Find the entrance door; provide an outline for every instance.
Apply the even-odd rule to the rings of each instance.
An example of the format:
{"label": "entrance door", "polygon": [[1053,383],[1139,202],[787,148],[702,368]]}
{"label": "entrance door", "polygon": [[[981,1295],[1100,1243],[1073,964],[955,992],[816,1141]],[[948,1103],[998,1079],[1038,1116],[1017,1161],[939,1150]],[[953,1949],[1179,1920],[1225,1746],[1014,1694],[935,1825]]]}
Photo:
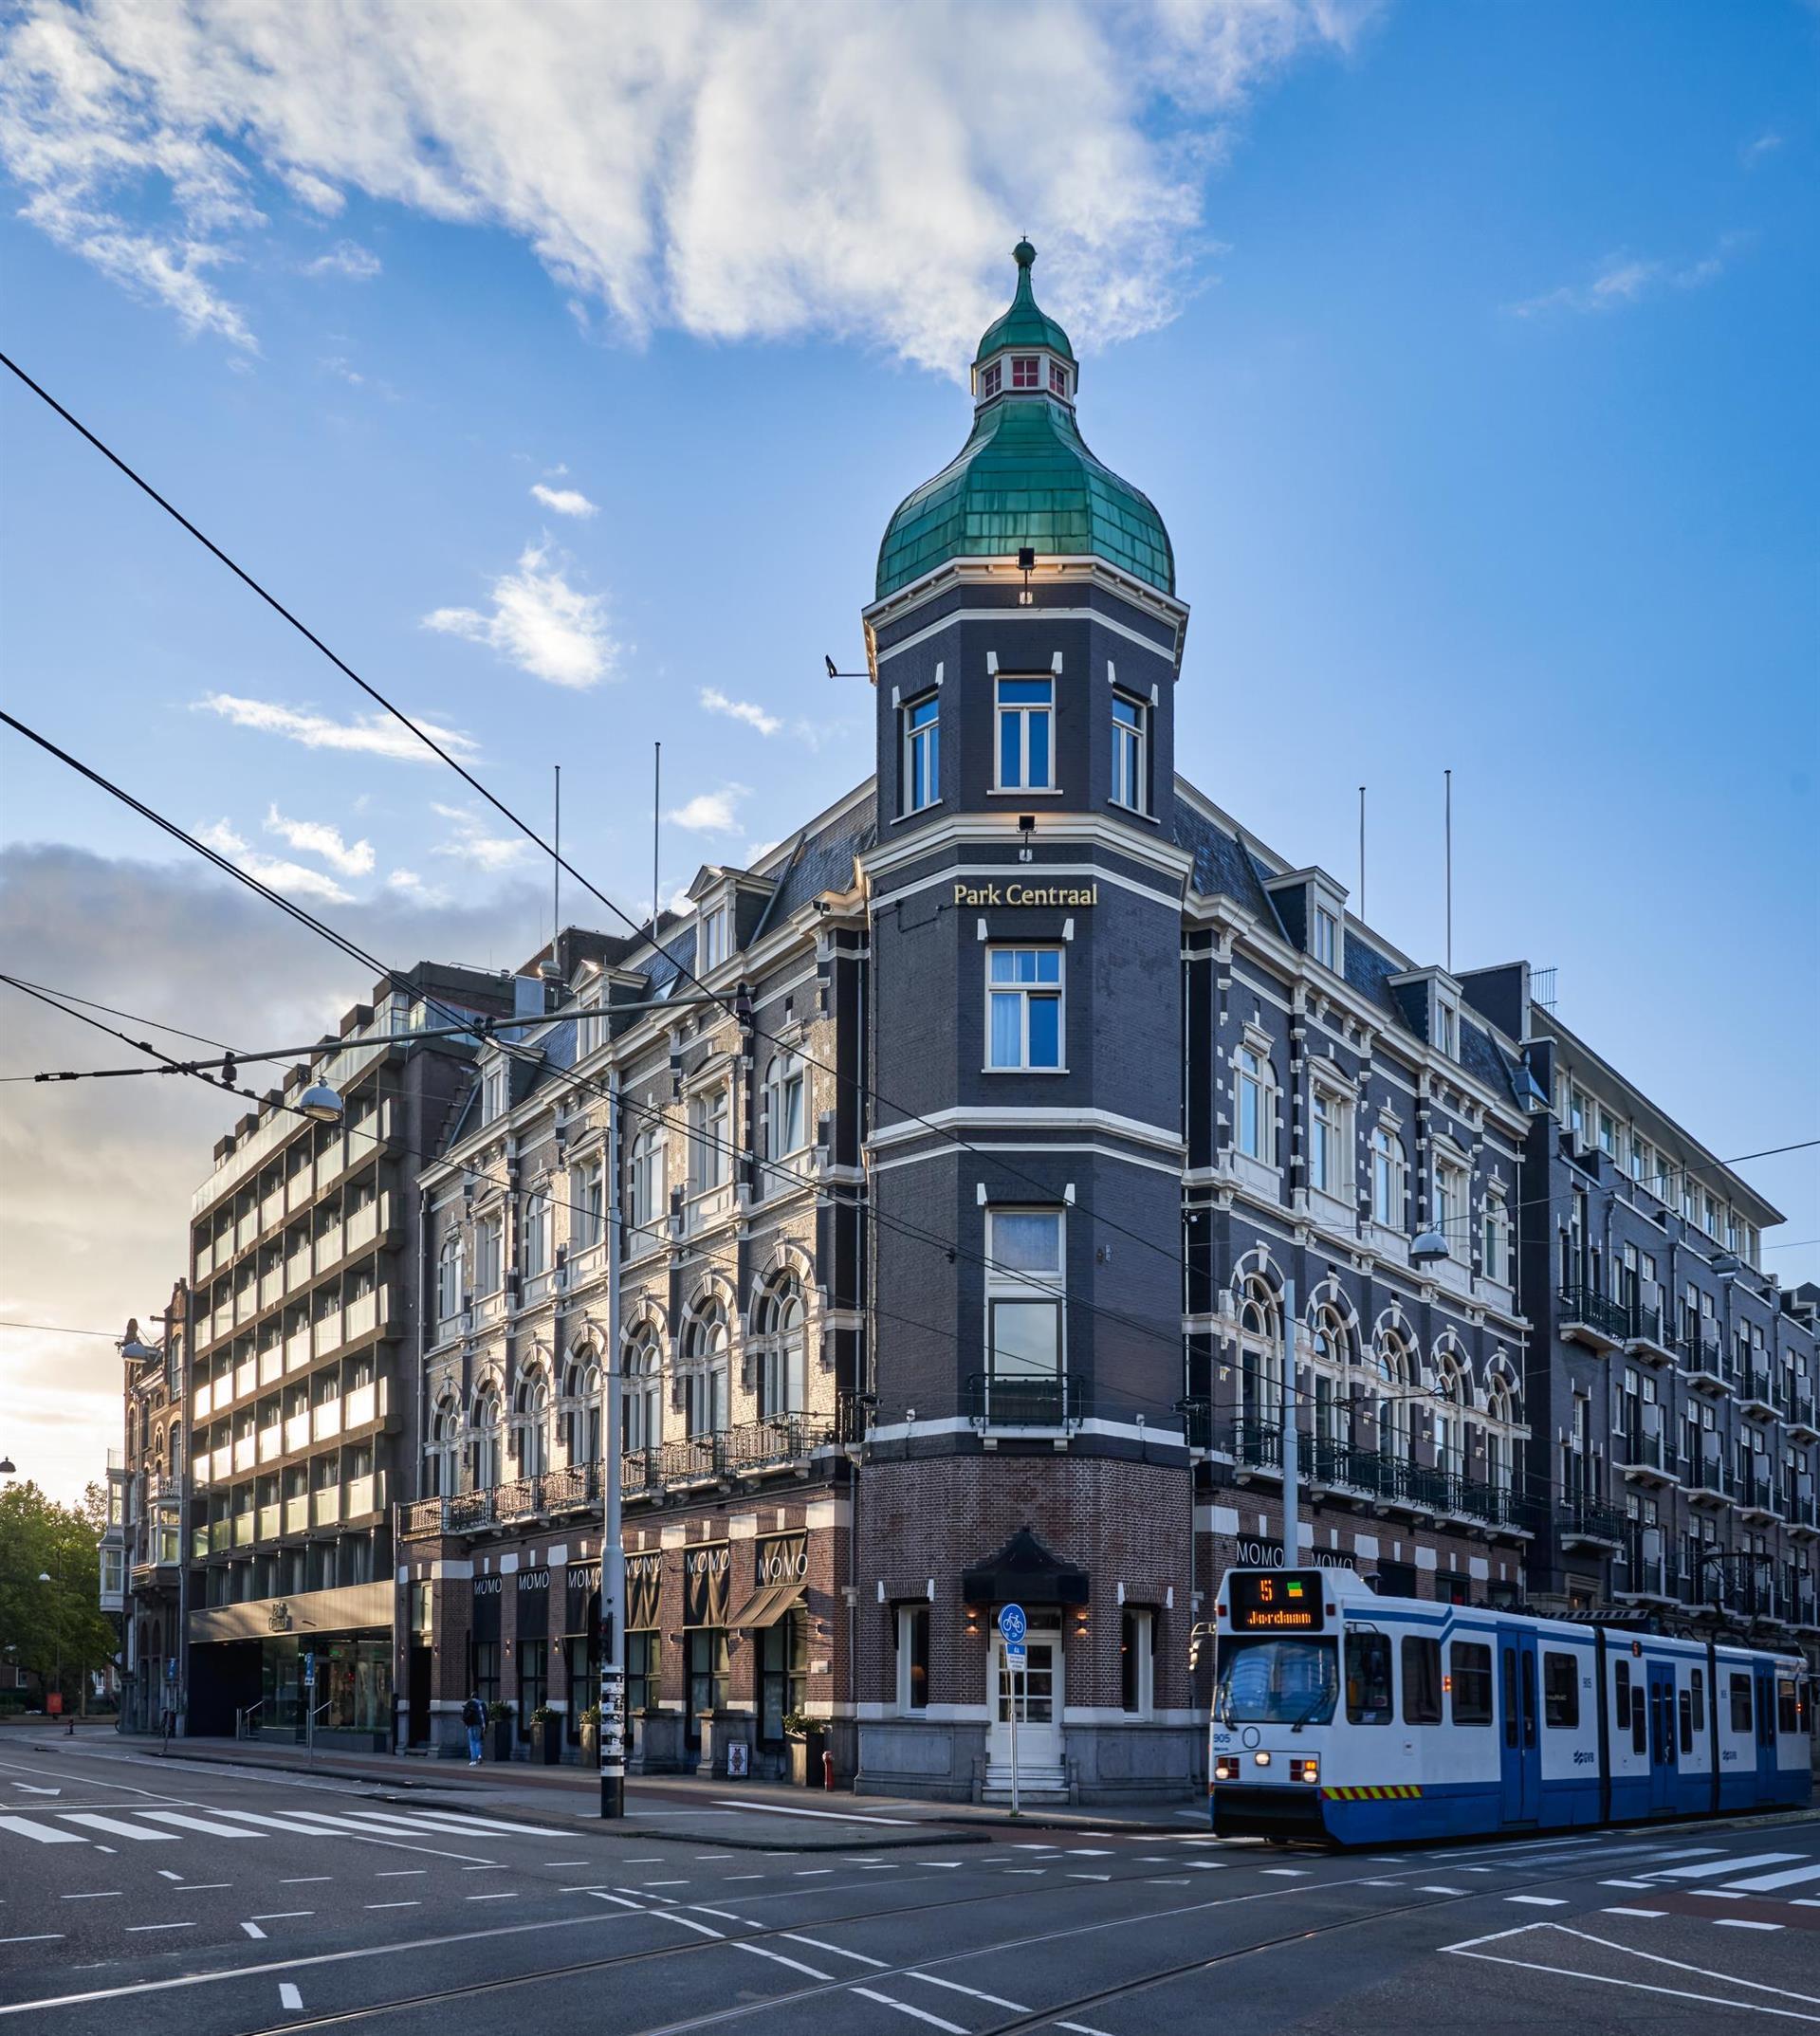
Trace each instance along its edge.
{"label": "entrance door", "polygon": [[432,1647],[414,1643],[409,1650],[407,1697],[409,1744],[414,1746],[426,1744],[430,1737],[432,1661]]}
{"label": "entrance door", "polygon": [[1054,1789],[1064,1786],[1060,1722],[1063,1699],[1062,1647],[1058,1623],[1042,1629],[1033,1619],[1026,1635],[1027,1665],[1014,1674],[1007,1666],[1002,1640],[995,1631],[991,1644],[991,1716],[987,1739],[988,1787],[998,1791],[1010,1788],[1012,1753],[1011,1724],[1015,1690],[1018,1727],[1017,1754],[1020,1788]]}
{"label": "entrance door", "polygon": [[1754,1715],[1756,1777],[1756,1799],[1759,1804],[1772,1804],[1776,1798],[1776,1726],[1774,1671],[1772,1663],[1759,1660],[1754,1662]]}
{"label": "entrance door", "polygon": [[1677,1799],[1678,1757],[1675,1670],[1671,1664],[1648,1663],[1647,1696],[1650,1752],[1650,1813],[1661,1814],[1673,1810]]}
{"label": "entrance door", "polygon": [[1535,1637],[1516,1632],[1503,1632],[1499,1640],[1501,1716],[1500,1741],[1502,1818],[1506,1825],[1535,1824],[1540,1809],[1540,1756],[1537,1705],[1537,1654]]}

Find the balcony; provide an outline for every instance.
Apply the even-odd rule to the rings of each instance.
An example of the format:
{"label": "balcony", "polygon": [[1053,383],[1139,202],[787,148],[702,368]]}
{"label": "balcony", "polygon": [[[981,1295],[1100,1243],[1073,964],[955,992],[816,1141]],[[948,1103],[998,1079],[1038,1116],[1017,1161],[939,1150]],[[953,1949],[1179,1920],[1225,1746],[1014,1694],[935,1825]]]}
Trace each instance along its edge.
{"label": "balcony", "polygon": [[351,1431],[363,1427],[385,1417],[388,1411],[388,1397],[385,1381],[375,1381],[363,1385],[352,1388],[343,1396],[344,1430]]}
{"label": "balcony", "polygon": [[306,1367],[311,1359],[312,1342],[310,1327],[306,1322],[286,1335],[283,1346],[285,1368],[286,1372]]}
{"label": "balcony", "polygon": [[226,1552],[231,1546],[233,1522],[230,1518],[224,1517],[211,1522],[208,1530],[209,1539],[209,1553]]}
{"label": "balcony", "polygon": [[280,1505],[275,1502],[259,1507],[257,1511],[257,1537],[261,1542],[278,1539],[281,1530],[282,1511]]}
{"label": "balcony", "polygon": [[1647,1486],[1666,1486],[1678,1482],[1679,1459],[1672,1450],[1665,1450],[1663,1436],[1656,1434],[1620,1431],[1613,1437],[1614,1456],[1622,1468],[1626,1482]]}
{"label": "balcony", "polygon": [[314,1233],[312,1242],[312,1255],[314,1271],[319,1274],[327,1272],[344,1256],[343,1233],[341,1223],[334,1222],[325,1225]]}
{"label": "balcony", "polygon": [[379,1510],[383,1503],[383,1481],[378,1473],[349,1478],[343,1486],[344,1499],[343,1518],[353,1520],[368,1515]]}
{"label": "balcony", "polygon": [[259,1384],[257,1355],[248,1355],[241,1360],[234,1367],[233,1398],[247,1397],[256,1391]]}
{"label": "balcony", "polygon": [[306,1410],[286,1417],[283,1422],[284,1453],[289,1454],[306,1447],[310,1439],[310,1413]]}
{"label": "balcony", "polygon": [[1811,1541],[1820,1537],[1820,1516],[1816,1511],[1816,1502],[1812,1494],[1790,1495],[1785,1501],[1782,1510],[1782,1517],[1792,1538],[1803,1541]]}
{"label": "balcony", "polygon": [[1815,1425],[1815,1401],[1811,1397],[1797,1393],[1790,1396],[1786,1417],[1792,1440],[1800,1442],[1811,1442],[1820,1439],[1820,1428]]}
{"label": "balcony", "polygon": [[967,1389],[967,1415],[977,1428],[1057,1430],[1074,1428],[1091,1412],[1088,1381],[1075,1374],[1046,1376],[984,1373],[971,1376]]}
{"label": "balcony", "polygon": [[1630,1311],[1625,1305],[1601,1294],[1582,1283],[1562,1288],[1558,1296],[1557,1331],[1564,1339],[1577,1341],[1596,1352],[1605,1352],[1621,1347],[1631,1335]]}
{"label": "balcony", "polygon": [[310,1417],[311,1439],[317,1442],[334,1439],[341,1432],[341,1403],[338,1398],[321,1402],[312,1406]]}
{"label": "balcony", "polygon": [[249,1472],[255,1467],[257,1445],[255,1434],[248,1432],[235,1440],[232,1445],[232,1469],[237,1474]]}
{"label": "balcony", "polygon": [[1621,1571],[1625,1581],[1621,1584],[1614,1579],[1612,1595],[1619,1600],[1640,1600],[1673,1604],[1680,1602],[1679,1576],[1673,1566],[1661,1557],[1643,1557],[1633,1553]]}
{"label": "balcony", "polygon": [[235,1513],[232,1522],[232,1541],[235,1548],[251,1547],[255,1536],[255,1513],[251,1509]]}
{"label": "balcony", "polygon": [[310,1249],[306,1245],[289,1255],[285,1263],[285,1287],[287,1292],[298,1293],[307,1284],[313,1268]]}
{"label": "balcony", "polygon": [[282,1183],[262,1198],[259,1206],[258,1222],[261,1232],[269,1230],[282,1220],[285,1213],[285,1193]]}
{"label": "balcony", "polygon": [[1676,1349],[1685,1371],[1690,1389],[1716,1398],[1729,1392],[1731,1385],[1722,1368],[1718,1342],[1695,1330],[1677,1339]]}
{"label": "balcony", "polygon": [[285,1498],[283,1505],[284,1520],[284,1532],[286,1536],[300,1535],[305,1532],[309,1524],[310,1500],[307,1494],[300,1494]]}
{"label": "balcony", "polygon": [[1673,1341],[1659,1306],[1646,1301],[1629,1308],[1630,1322],[1626,1346],[1627,1355],[1637,1362],[1658,1367],[1672,1364],[1674,1357]]}
{"label": "balcony", "polygon": [[1682,1484],[1689,1504],[1698,1507],[1719,1507],[1729,1503],[1730,1495],[1727,1477],[1719,1458],[1711,1455],[1683,1460]]}
{"label": "balcony", "polygon": [[352,1342],[366,1336],[379,1327],[383,1318],[381,1306],[383,1290],[376,1288],[348,1301],[343,1310],[342,1334],[344,1341]]}
{"label": "balcony", "polygon": [[338,1484],[317,1488],[310,1495],[310,1524],[314,1529],[337,1525],[341,1517],[341,1487]]}
{"label": "balcony", "polygon": [[1740,1371],[1737,1389],[1737,1397],[1743,1412],[1749,1418],[1766,1420],[1777,1418],[1778,1411],[1773,1396],[1772,1375],[1766,1370],[1748,1366]]}
{"label": "balcony", "polygon": [[230,1477],[232,1470],[232,1451],[230,1443],[223,1443],[211,1452],[210,1459],[210,1471],[211,1481],[218,1483],[226,1481]]}
{"label": "balcony", "polygon": [[210,1384],[204,1383],[195,1387],[193,1394],[193,1420],[199,1422],[207,1420],[212,1408],[212,1390]]}
{"label": "balcony", "polygon": [[257,1384],[262,1388],[277,1382],[282,1376],[284,1368],[284,1348],[282,1342],[275,1339],[261,1348],[257,1356]]}
{"label": "balcony", "polygon": [[259,1280],[259,1305],[262,1311],[277,1304],[283,1297],[285,1288],[285,1275],[284,1267],[280,1264],[262,1274]]}
{"label": "balcony", "polygon": [[1624,1544],[1627,1528],[1626,1517],[1617,1508],[1598,1499],[1570,1495],[1558,1502],[1554,1513],[1558,1536],[1563,1549],[1620,1549]]}
{"label": "balcony", "polygon": [[1748,1475],[1737,1479],[1736,1502],[1744,1517],[1767,1522],[1775,1518],[1778,1503],[1778,1494],[1773,1481],[1767,1477]]}
{"label": "balcony", "polygon": [[339,1307],[324,1311],[316,1317],[313,1324],[313,1355],[318,1358],[325,1356],[339,1348],[344,1339],[340,1311]]}
{"label": "balcony", "polygon": [[205,1526],[193,1528],[191,1538],[192,1560],[202,1560],[210,1553],[210,1530]]}

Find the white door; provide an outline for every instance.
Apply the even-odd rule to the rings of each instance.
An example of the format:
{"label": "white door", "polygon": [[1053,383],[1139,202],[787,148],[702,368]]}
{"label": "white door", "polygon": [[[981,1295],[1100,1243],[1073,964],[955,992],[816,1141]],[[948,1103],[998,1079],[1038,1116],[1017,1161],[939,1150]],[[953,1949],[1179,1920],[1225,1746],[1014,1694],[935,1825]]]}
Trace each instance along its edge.
{"label": "white door", "polygon": [[1006,1663],[1003,1640],[994,1631],[990,1653],[991,1678],[987,1786],[995,1790],[1009,1789],[1012,1756],[1011,1726],[1014,1699],[1017,1711],[1017,1753],[1020,1786],[1035,1789],[1060,1786],[1062,1773],[1061,1718],[1063,1704],[1063,1668],[1061,1636],[1057,1623],[1045,1628],[1033,1622],[1026,1635],[1027,1657],[1023,1668],[1014,1672]]}

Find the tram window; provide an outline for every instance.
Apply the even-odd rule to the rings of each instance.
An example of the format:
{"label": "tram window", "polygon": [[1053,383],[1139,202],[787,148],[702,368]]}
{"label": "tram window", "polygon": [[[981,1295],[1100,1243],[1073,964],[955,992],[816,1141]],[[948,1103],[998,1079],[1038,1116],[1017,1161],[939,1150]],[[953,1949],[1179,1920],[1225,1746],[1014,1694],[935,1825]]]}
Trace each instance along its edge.
{"label": "tram window", "polygon": [[1631,1709],[1632,1722],[1632,1750],[1635,1754],[1645,1756],[1648,1752],[1648,1728],[1644,1688],[1638,1687],[1633,1694]]}
{"label": "tram window", "polygon": [[1517,1675],[1517,1649],[1506,1644],[1502,1650],[1503,1671],[1504,1743],[1507,1748],[1516,1749],[1518,1743],[1518,1703]]}
{"label": "tram window", "polygon": [[1749,1674],[1736,1671],[1731,1673],[1729,1685],[1731,1730],[1736,1733],[1749,1733],[1753,1726],[1751,1679]]}
{"label": "tram window", "polygon": [[1348,1632],[1346,1642],[1346,1695],[1348,1722],[1355,1724],[1387,1725],[1393,1721],[1391,1654],[1388,1636],[1381,1633]]}
{"label": "tram window", "polygon": [[1696,1667],[1690,1670],[1690,1687],[1696,1726],[1703,1728],[1709,1721],[1706,1708],[1703,1671]]}
{"label": "tram window", "polygon": [[1777,1732],[1786,1734],[1793,1734],[1799,1731],[1799,1711],[1794,1679],[1791,1678],[1778,1678],[1776,1684],[1776,1709]]}
{"label": "tram window", "polygon": [[1684,1689],[1679,1693],[1679,1727],[1680,1752],[1684,1754],[1692,1754],[1694,1739],[1694,1716],[1691,1691]]}
{"label": "tram window", "polygon": [[1440,1642],[1436,1640],[1406,1635],[1402,1642],[1403,1719],[1406,1724],[1439,1724],[1442,1720],[1442,1682]]}
{"label": "tram window", "polygon": [[1620,1731],[1628,1730],[1630,1722],[1631,1692],[1628,1661],[1620,1660],[1615,1663],[1614,1681],[1617,1727]]}
{"label": "tram window", "polygon": [[1574,1728],[1579,1722],[1579,1691],[1576,1658],[1570,1654],[1550,1652],[1543,1655],[1544,1719],[1549,1728]]}
{"label": "tram window", "polygon": [[1490,1725],[1493,1714],[1493,1685],[1490,1646],[1484,1644],[1456,1641],[1451,1643],[1449,1663],[1451,1679],[1452,1721],[1455,1725]]}

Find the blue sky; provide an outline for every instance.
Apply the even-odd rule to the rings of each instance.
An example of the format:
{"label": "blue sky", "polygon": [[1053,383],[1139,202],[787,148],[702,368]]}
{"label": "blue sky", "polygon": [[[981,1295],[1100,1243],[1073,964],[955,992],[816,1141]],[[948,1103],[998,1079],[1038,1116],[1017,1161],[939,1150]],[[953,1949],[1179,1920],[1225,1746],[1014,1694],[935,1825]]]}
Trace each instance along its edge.
{"label": "blue sky", "polygon": [[[853,669],[879,534],[894,503],[959,448],[971,339],[1009,294],[1016,234],[1037,241],[1039,297],[1075,332],[1087,438],[1163,510],[1193,614],[1178,706],[1181,767],[1278,851],[1354,880],[1357,785],[1370,785],[1370,918],[1418,958],[1441,958],[1441,770],[1456,781],[1456,961],[1557,964],[1561,1015],[1724,1156],[1818,1134],[1815,825],[1814,10],[1801,4],[1300,7],[1287,0],[1050,9],[1040,47],[964,9],[858,9],[820,36],[799,14],[679,5],[631,56],[552,0],[501,47],[496,14],[450,6],[427,66],[422,12],[375,6],[355,30],[311,19],[274,73],[251,65],[275,17],[256,6],[123,7],[15,9],[0,105],[6,347],[404,706],[458,734],[490,785],[541,818],[560,760],[571,856],[635,910],[648,894],[650,743],[666,743],[665,889],[781,835],[870,769],[870,696],[820,674],[824,650]],[[142,795],[391,953],[514,963],[548,930],[545,877],[438,767],[296,738],[358,724],[364,702],[23,390],[0,388],[7,705]],[[246,924],[142,825],[9,740],[2,749],[8,952],[26,974],[204,1031],[316,1025],[364,987],[282,927],[258,980],[214,967]],[[46,1228],[0,1271],[7,1317],[104,1329],[170,1284],[188,1195],[225,1112],[208,1096],[98,1106],[12,1091],[0,1155],[103,1139],[118,1165],[69,1165],[31,1197]],[[1746,1169],[1792,1219],[1767,1264],[1792,1279],[1819,1270],[1820,1169],[1811,1151]],[[32,1443],[64,1486],[113,1416],[108,1356],[56,1356],[88,1401]],[[10,1061],[94,1064],[60,1019],[16,1026]],[[53,1344],[7,1333],[0,1372],[43,1394]],[[123,1256],[65,1234],[101,1199],[132,1239]]]}

